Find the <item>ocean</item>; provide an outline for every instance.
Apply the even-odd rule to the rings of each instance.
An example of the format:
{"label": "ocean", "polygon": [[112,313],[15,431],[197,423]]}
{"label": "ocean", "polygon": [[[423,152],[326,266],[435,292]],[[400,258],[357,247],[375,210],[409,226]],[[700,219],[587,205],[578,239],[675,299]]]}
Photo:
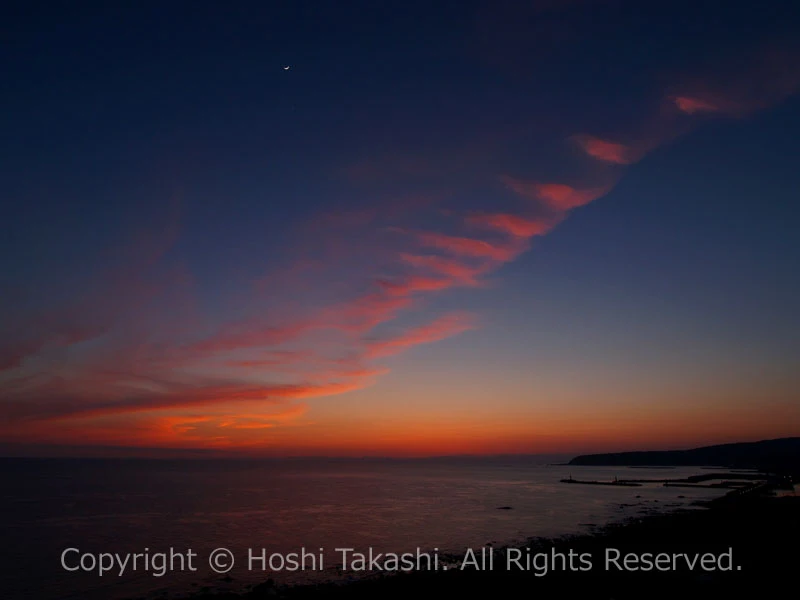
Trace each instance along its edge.
{"label": "ocean", "polygon": [[[0,459],[0,476],[6,484],[0,493],[0,524],[3,598],[111,600],[181,596],[204,589],[239,591],[270,578],[280,583],[299,583],[365,576],[351,569],[341,572],[342,547],[365,553],[429,553],[441,558],[473,548],[520,543],[532,537],[549,537],[586,532],[610,522],[689,506],[694,501],[719,497],[725,490],[665,487],[657,483],[636,487],[566,485],[560,479],[677,478],[703,472],[700,468],[648,469],[585,467],[546,464],[538,457],[397,459],[188,460],[88,459]],[[222,571],[229,556],[235,561],[229,573],[216,573],[209,563],[213,550],[229,550],[215,566]],[[288,554],[317,556],[316,564],[293,569]],[[136,569],[124,559],[138,553]]]}

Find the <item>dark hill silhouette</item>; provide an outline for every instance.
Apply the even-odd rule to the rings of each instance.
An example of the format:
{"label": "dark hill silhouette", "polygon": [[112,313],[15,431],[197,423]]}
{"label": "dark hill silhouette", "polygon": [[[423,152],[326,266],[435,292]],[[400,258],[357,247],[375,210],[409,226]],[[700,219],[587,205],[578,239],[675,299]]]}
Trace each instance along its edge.
{"label": "dark hill silhouette", "polygon": [[582,455],[574,458],[567,464],[589,466],[712,466],[741,469],[757,469],[774,472],[800,474],[800,437],[793,437],[753,442],[748,442],[717,445],[685,450],[657,451],[644,451],[600,454]]}

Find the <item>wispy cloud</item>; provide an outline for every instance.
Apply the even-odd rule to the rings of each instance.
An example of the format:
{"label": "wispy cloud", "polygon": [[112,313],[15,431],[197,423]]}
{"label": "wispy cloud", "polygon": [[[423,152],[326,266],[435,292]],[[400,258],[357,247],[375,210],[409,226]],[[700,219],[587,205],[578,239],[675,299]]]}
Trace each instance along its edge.
{"label": "wispy cloud", "polygon": [[392,355],[414,346],[439,341],[471,329],[477,326],[476,318],[472,315],[467,313],[452,313],[443,316],[432,322],[415,328],[410,329],[399,335],[390,338],[374,341],[369,344],[366,356],[370,358],[377,358]]}
{"label": "wispy cloud", "polygon": [[603,139],[589,135],[579,135],[575,137],[575,141],[586,154],[598,160],[619,165],[627,165],[635,161],[631,148],[621,143]]}
{"label": "wispy cloud", "polygon": [[532,218],[506,213],[479,213],[468,215],[465,219],[468,224],[480,227],[491,229],[520,238],[527,238],[548,233],[556,225],[556,219]]}
{"label": "wispy cloud", "polygon": [[671,98],[678,110],[689,115],[716,114],[732,117],[743,117],[783,102],[800,90],[800,47],[796,41],[790,43],[773,42],[744,55],[730,57],[713,70],[697,71],[676,84]]}
{"label": "wispy cloud", "polygon": [[587,204],[607,194],[611,190],[610,186],[602,186],[586,188],[577,188],[564,183],[557,183],[533,181],[528,181],[504,175],[500,179],[507,187],[523,197],[540,202],[556,212],[564,212]]}
{"label": "wispy cloud", "polygon": [[675,96],[673,100],[678,109],[687,114],[691,114],[709,112],[711,113],[719,111],[720,107],[713,101],[696,97],[682,96]]}
{"label": "wispy cloud", "polygon": [[457,236],[434,232],[423,232],[416,233],[419,243],[424,246],[441,250],[453,255],[460,256],[489,259],[501,262],[506,262],[514,258],[525,250],[525,246],[515,240],[500,244],[476,238]]}
{"label": "wispy cloud", "polygon": [[400,259],[413,267],[434,272],[456,280],[468,282],[473,282],[477,276],[484,270],[480,267],[472,267],[458,261],[436,255],[423,255],[408,253],[400,253]]}

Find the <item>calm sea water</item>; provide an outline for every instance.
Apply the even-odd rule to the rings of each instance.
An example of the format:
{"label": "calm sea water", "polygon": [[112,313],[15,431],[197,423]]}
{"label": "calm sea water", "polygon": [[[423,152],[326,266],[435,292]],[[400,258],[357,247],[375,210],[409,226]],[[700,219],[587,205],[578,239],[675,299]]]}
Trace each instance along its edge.
{"label": "calm sea water", "polygon": [[[0,527],[4,598],[54,599],[58,598],[111,599],[191,593],[204,587],[240,590],[271,577],[277,581],[297,582],[338,577],[336,548],[348,547],[379,552],[433,551],[458,553],[487,544],[502,545],[537,537],[589,531],[594,526],[652,512],[671,510],[722,494],[718,490],[670,488],[655,484],[632,488],[562,484],[559,480],[570,475],[577,479],[650,478],[682,477],[700,472],[698,468],[646,469],[550,466],[535,458],[428,459],[424,460],[296,460],[290,461],[0,460],[0,476],[5,483],[0,494]],[[102,553],[194,551],[196,572],[174,570],[160,577],[141,569],[124,575],[68,572],[61,567],[61,554],[67,548],[78,548],[81,553]],[[265,572],[248,570],[248,548],[267,554],[298,551],[302,547],[324,554],[323,570]],[[221,546],[231,550],[237,562],[227,580],[208,567],[209,552]],[[71,554],[69,566],[77,563],[77,554]]]}

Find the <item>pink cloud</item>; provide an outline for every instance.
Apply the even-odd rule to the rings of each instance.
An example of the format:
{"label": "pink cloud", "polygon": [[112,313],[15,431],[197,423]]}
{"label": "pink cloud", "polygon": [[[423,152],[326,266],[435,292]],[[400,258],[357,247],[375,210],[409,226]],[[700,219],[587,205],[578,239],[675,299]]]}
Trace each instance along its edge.
{"label": "pink cloud", "polygon": [[247,368],[276,367],[283,367],[300,363],[314,361],[316,358],[312,351],[272,351],[253,359],[243,360],[232,360],[225,363],[227,366]]}
{"label": "pink cloud", "polygon": [[473,214],[466,217],[466,222],[469,224],[496,230],[510,235],[522,238],[527,238],[548,233],[554,225],[554,219],[532,219],[512,214],[504,213],[484,213],[482,214]]}
{"label": "pink cloud", "polygon": [[70,390],[62,390],[45,394],[47,390],[37,389],[16,398],[16,417],[26,420],[32,418],[51,421],[58,420],[165,411],[190,408],[227,406],[229,410],[237,406],[245,405],[262,409],[294,400],[338,395],[363,388],[371,384],[373,377],[365,372],[349,376],[345,373],[332,376],[330,380],[318,383],[260,384],[253,383],[201,381],[193,383],[182,383],[170,382],[165,389],[153,390],[128,388],[123,391],[118,385],[105,388],[117,397],[108,399],[84,394],[74,389],[75,395],[70,395]]}
{"label": "pink cloud", "polygon": [[634,162],[632,150],[627,146],[623,144],[587,135],[575,136],[576,141],[586,154],[598,160],[619,165],[627,165]]}
{"label": "pink cloud", "polygon": [[417,268],[427,270],[447,277],[457,283],[472,285],[477,283],[476,278],[487,271],[490,265],[485,263],[480,265],[469,265],[462,261],[456,260],[435,255],[421,255],[409,253],[401,253],[400,257],[402,261]]}
{"label": "pink cloud", "polygon": [[716,112],[720,110],[720,108],[716,103],[696,97],[678,96],[673,99],[676,106],[683,112],[689,114],[708,112]]}
{"label": "pink cloud", "polygon": [[517,243],[509,243],[505,245],[494,244],[483,240],[466,237],[454,236],[433,232],[419,232],[416,237],[423,246],[439,249],[454,255],[488,259],[501,262],[506,262],[518,256],[525,248]]}
{"label": "pink cloud", "polygon": [[395,296],[407,296],[415,293],[441,291],[452,287],[456,284],[453,279],[416,276],[412,276],[396,281],[381,280],[377,283],[390,295]]}
{"label": "pink cloud", "polygon": [[399,297],[399,294],[388,294],[384,291],[369,293],[354,299],[320,309],[295,321],[279,325],[257,318],[225,326],[215,334],[193,345],[190,349],[197,355],[210,355],[247,349],[274,346],[298,340],[313,333],[323,330],[336,330],[353,333],[364,333],[383,322],[394,319],[398,312],[409,307],[413,301],[409,298]]}
{"label": "pink cloud", "polygon": [[544,203],[550,208],[557,211],[567,211],[587,204],[605,195],[610,190],[610,186],[586,188],[578,188],[562,183],[545,183],[534,181],[526,181],[503,175],[500,179],[512,190],[521,196]]}
{"label": "pink cloud", "polygon": [[371,358],[377,358],[396,354],[417,345],[439,341],[458,334],[476,327],[476,321],[473,315],[465,313],[450,313],[428,324],[411,329],[398,336],[372,342],[368,346],[366,357]]}
{"label": "pink cloud", "polygon": [[742,117],[754,112],[775,106],[800,91],[800,50],[795,42],[788,43],[771,42],[756,50],[750,49],[745,54],[720,60],[713,71],[697,72],[679,84],[671,98],[678,110],[687,114],[718,113],[732,117]]}

